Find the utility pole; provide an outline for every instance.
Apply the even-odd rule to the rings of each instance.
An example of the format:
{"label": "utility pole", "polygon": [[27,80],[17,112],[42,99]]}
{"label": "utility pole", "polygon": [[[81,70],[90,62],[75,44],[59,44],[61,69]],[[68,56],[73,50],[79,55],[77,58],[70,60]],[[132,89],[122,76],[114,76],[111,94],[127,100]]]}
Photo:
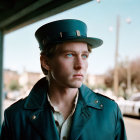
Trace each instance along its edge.
{"label": "utility pole", "polygon": [[120,25],[120,16],[117,16],[116,30],[116,42],[115,55],[115,64],[114,77],[114,92],[117,97],[118,95],[118,90],[119,92],[118,87],[119,83],[118,72],[118,53],[119,39]]}
{"label": "utility pole", "polygon": [[[130,64],[129,57],[127,57],[127,91],[129,95],[130,95],[132,91],[131,82],[131,69]],[[127,24],[130,24],[132,22],[131,19],[132,18],[127,18],[126,21]]]}
{"label": "utility pole", "polygon": [[126,58],[127,60],[127,90],[128,94],[131,94],[131,74],[130,63],[128,57]]}

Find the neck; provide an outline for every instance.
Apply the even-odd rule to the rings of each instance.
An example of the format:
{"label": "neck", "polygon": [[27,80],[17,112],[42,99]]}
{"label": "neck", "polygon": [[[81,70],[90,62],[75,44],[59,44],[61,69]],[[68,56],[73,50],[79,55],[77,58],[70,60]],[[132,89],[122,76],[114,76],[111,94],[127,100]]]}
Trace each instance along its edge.
{"label": "neck", "polygon": [[52,82],[53,81],[49,81],[49,85],[48,89],[49,89],[48,91],[49,97],[51,101],[51,102],[55,107],[56,105],[59,110],[63,115],[64,119],[66,119],[72,111],[74,103],[74,101],[76,97],[78,90],[78,88],[71,88],[60,85],[54,81]]}
{"label": "neck", "polygon": [[51,102],[55,105],[57,105],[61,103],[65,103],[64,102],[68,104],[69,102],[71,104],[74,100],[78,91],[78,88],[63,88],[57,87],[53,85],[50,85],[49,88],[49,96],[51,100]]}
{"label": "neck", "polygon": [[53,82],[49,82],[49,86],[48,89],[49,89],[48,93],[52,103],[55,105],[58,105],[64,103],[71,104],[74,100],[77,94],[78,90],[78,88],[74,88],[64,87]]}

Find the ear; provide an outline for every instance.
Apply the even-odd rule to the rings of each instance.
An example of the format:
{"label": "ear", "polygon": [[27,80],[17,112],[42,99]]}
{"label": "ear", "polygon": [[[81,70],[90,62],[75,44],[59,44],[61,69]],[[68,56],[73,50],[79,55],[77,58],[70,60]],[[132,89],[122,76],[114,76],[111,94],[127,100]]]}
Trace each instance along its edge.
{"label": "ear", "polygon": [[43,68],[47,70],[50,70],[50,67],[48,58],[42,55],[40,57],[40,62]]}

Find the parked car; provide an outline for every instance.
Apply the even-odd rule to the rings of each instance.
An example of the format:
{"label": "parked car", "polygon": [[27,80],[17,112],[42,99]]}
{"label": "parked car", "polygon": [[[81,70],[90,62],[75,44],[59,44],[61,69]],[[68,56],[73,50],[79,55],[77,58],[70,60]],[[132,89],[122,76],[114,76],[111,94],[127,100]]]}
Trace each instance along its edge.
{"label": "parked car", "polygon": [[117,101],[118,104],[120,108],[123,115],[124,115],[139,116],[140,118],[140,93],[135,93],[137,94],[133,94],[128,100],[123,100],[125,99]]}

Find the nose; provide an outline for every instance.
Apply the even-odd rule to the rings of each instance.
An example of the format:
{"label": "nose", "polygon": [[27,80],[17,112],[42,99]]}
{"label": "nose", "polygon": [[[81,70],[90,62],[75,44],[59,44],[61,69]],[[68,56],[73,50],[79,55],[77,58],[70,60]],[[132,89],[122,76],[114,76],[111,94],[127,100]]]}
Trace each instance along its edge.
{"label": "nose", "polygon": [[76,57],[78,58],[75,58],[74,68],[75,70],[79,70],[82,69],[83,65],[83,61],[81,57]]}

